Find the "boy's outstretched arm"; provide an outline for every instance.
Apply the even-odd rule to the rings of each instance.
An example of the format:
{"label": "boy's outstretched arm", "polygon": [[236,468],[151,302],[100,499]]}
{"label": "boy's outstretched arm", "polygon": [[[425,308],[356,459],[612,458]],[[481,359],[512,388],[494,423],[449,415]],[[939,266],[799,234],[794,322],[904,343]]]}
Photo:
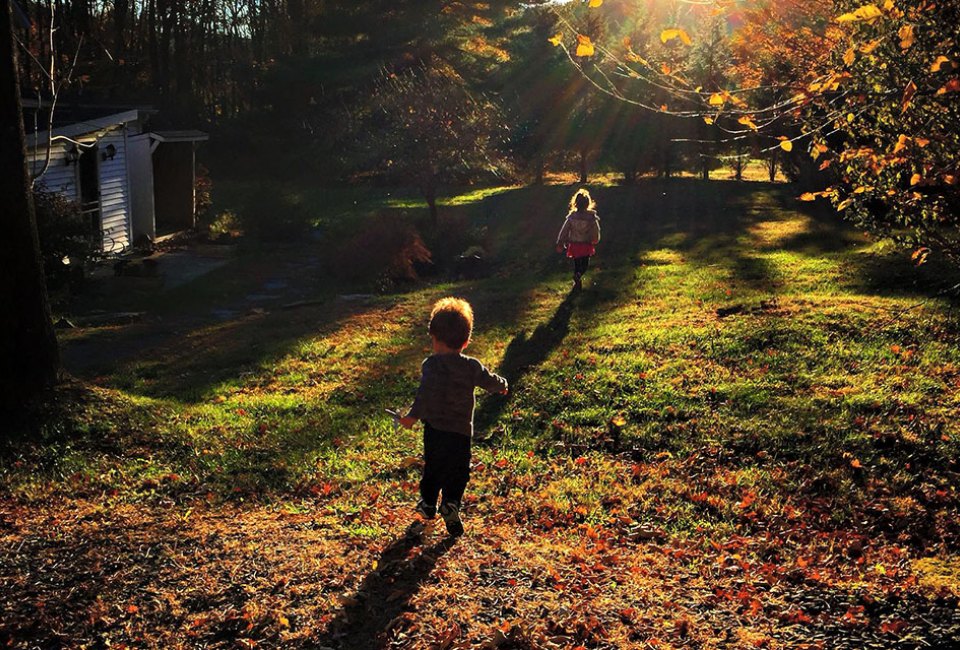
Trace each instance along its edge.
{"label": "boy's outstretched arm", "polygon": [[491,373],[482,363],[477,362],[478,368],[476,385],[491,393],[508,394],[508,383],[506,379],[494,373]]}

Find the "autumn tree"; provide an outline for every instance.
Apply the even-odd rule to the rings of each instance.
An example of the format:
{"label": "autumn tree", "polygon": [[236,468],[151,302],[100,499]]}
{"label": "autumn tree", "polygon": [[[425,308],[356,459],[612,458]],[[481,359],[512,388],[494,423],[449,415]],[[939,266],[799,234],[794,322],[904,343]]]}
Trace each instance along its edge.
{"label": "autumn tree", "polygon": [[0,2],[0,128],[4,145],[0,149],[0,194],[4,200],[3,221],[4,236],[0,238],[0,293],[4,307],[0,318],[0,406],[8,408],[18,406],[55,382],[59,365],[59,356],[50,313],[39,250],[34,209],[24,150],[25,144],[12,20],[12,4],[10,0]]}
{"label": "autumn tree", "polygon": [[[817,175],[817,166],[807,154],[808,141],[802,139],[803,125],[797,113],[797,99],[803,102],[805,89],[820,76],[836,41],[841,35],[833,17],[833,0],[759,0],[742,6],[733,17],[737,25],[728,38],[731,55],[730,72],[748,97],[751,106],[761,110],[761,120],[769,118],[771,122],[765,131],[765,137],[756,139],[756,147],[765,163],[770,181],[774,181],[781,168],[788,177],[805,185],[824,184],[824,180]],[[781,148],[771,138],[788,137],[790,144]],[[798,147],[791,146],[796,140]]]}
{"label": "autumn tree", "polygon": [[368,155],[367,165],[374,167],[385,177],[417,188],[427,202],[433,226],[439,223],[437,203],[438,193],[442,185],[472,181],[484,175],[496,174],[498,170],[495,142],[503,133],[496,106],[483,97],[473,94],[455,70],[439,61],[397,72],[384,72],[375,94],[372,114],[365,130],[364,148]]}
{"label": "autumn tree", "polygon": [[960,265],[960,130],[956,129],[960,119],[960,43],[956,32],[960,19],[960,4],[934,0],[923,2],[867,4],[842,0],[836,22],[843,27],[845,37],[837,44],[829,76],[807,89],[816,96],[807,115],[807,129],[816,136],[810,153],[836,174],[838,182],[823,193],[847,217],[869,231],[915,248],[917,261],[923,261],[929,251],[934,250]]}

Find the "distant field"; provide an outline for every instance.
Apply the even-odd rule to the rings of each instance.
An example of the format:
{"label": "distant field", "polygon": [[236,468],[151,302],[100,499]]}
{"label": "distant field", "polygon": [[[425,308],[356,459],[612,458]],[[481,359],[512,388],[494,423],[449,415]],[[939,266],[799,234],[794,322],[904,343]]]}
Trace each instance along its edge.
{"label": "distant field", "polygon": [[[453,193],[441,202],[442,235],[428,234],[420,200],[409,192],[278,188],[318,226],[317,240],[245,249],[231,265],[156,299],[147,323],[68,332],[62,339],[76,379],[64,388],[40,437],[10,446],[0,457],[0,644],[38,646],[429,648],[783,648],[948,647],[960,637],[960,494],[960,318],[954,301],[930,295],[957,281],[947,268],[911,266],[908,254],[888,255],[827,213],[797,202],[789,184],[643,180],[635,187],[593,187],[604,235],[582,293],[570,293],[569,265],[551,247],[574,186],[506,187]],[[429,344],[424,323],[432,301],[451,293],[471,300],[478,320],[470,352],[511,380],[511,396],[480,398],[475,461],[465,509],[466,536],[452,544],[436,531],[421,543],[405,539],[419,476],[419,433],[394,430],[382,411],[409,403]],[[415,222],[437,259],[451,259],[470,246],[481,246],[490,262],[488,277],[463,281],[445,271],[396,293],[374,295],[320,271],[323,253],[376,216]],[[223,183],[218,209],[250,210],[256,189]],[[272,282],[281,296],[254,309],[242,300]]]}

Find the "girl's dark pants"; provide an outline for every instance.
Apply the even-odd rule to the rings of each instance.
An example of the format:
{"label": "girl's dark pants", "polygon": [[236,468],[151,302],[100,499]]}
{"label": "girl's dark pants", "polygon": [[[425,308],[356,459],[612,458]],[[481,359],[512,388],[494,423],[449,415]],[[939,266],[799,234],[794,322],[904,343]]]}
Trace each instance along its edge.
{"label": "girl's dark pants", "polygon": [[420,485],[421,498],[427,504],[434,505],[442,491],[442,502],[460,504],[470,473],[471,440],[469,436],[453,432],[447,432],[434,429],[430,424],[424,422],[424,457],[425,463]]}
{"label": "girl's dark pants", "polygon": [[588,255],[583,257],[578,257],[574,258],[574,270],[575,274],[582,276],[586,272],[589,265],[590,258]]}

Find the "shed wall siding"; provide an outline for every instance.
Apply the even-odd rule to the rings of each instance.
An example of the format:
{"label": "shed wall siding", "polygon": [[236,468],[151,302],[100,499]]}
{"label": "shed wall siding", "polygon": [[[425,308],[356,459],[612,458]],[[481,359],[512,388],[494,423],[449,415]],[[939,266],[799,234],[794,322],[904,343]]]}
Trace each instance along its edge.
{"label": "shed wall siding", "polygon": [[122,132],[112,132],[99,140],[99,150],[102,155],[108,145],[112,145],[117,149],[113,159],[101,160],[99,169],[100,185],[101,220],[104,239],[103,245],[106,252],[118,252],[128,247],[131,241],[129,211],[129,200],[128,191],[125,141]]}
{"label": "shed wall siding", "polygon": [[[76,165],[66,165],[65,160],[66,144],[62,142],[53,142],[51,149],[51,159],[47,172],[36,182],[48,191],[62,194],[69,200],[73,201],[77,200],[77,170]],[[38,149],[28,148],[27,154],[28,164],[32,175],[37,175],[43,168],[46,156],[46,146]],[[31,143],[28,134],[28,145]]]}
{"label": "shed wall siding", "polygon": [[128,136],[126,155],[130,177],[130,199],[132,222],[132,236],[135,243],[140,236],[145,237],[152,241],[156,238],[154,199],[154,184],[151,148],[151,140],[148,134]]}

